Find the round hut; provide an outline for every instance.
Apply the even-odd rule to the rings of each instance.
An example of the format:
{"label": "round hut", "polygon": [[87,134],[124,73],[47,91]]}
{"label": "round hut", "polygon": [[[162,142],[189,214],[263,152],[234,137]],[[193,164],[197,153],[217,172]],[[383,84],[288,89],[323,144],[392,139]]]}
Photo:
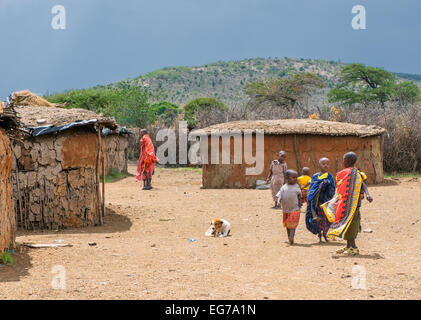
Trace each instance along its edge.
{"label": "round hut", "polygon": [[23,141],[13,141],[12,145],[14,160],[12,166],[12,182],[16,213],[16,219],[18,227],[26,229],[59,229],[67,227],[80,227],[102,225],[105,208],[104,201],[104,174],[104,145],[101,132],[105,127],[111,130],[118,128],[113,119],[106,118],[87,110],[79,109],[66,109],[48,105],[39,106],[37,102],[20,104],[18,97],[12,96],[11,103],[16,111],[21,123],[20,129],[25,133]]}
{"label": "round hut", "polygon": [[16,126],[16,119],[15,115],[7,105],[3,105],[0,100],[0,253],[4,250],[8,249],[15,240],[16,225],[11,179],[10,180],[13,156],[9,137],[7,136],[6,131]]}
{"label": "round hut", "polygon": [[[383,179],[383,153],[382,136],[386,129],[375,126],[370,126],[328,121],[305,119],[287,119],[279,120],[239,121],[219,124],[202,129],[199,136],[205,136],[207,141],[205,147],[208,151],[202,159],[203,167],[203,188],[254,188],[257,180],[266,180],[272,159],[276,159],[279,151],[284,149],[287,153],[287,167],[299,171],[304,167],[310,167],[312,174],[318,172],[318,160],[322,157],[327,157],[331,160],[330,171],[334,174],[343,169],[342,160],[343,156],[346,152],[353,151],[358,155],[357,167],[368,175],[368,183],[381,183]],[[247,160],[258,158],[261,164],[254,164]],[[260,168],[262,170],[247,170],[252,167]],[[251,146],[252,150],[247,150],[247,145]],[[246,142],[246,135],[249,139],[250,143]],[[210,161],[216,158],[220,161]],[[245,150],[252,154],[247,155]]]}

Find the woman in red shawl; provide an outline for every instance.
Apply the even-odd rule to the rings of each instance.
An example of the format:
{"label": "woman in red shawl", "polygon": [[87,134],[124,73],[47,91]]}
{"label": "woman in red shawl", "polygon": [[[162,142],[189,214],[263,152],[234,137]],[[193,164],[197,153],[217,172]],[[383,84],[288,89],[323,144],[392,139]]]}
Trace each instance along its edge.
{"label": "woman in red shawl", "polygon": [[148,190],[152,189],[151,181],[155,166],[155,163],[160,160],[155,156],[155,152],[153,144],[151,139],[146,130],[142,129],[140,133],[141,138],[140,140],[141,146],[141,150],[138,162],[136,178],[138,181],[143,180],[144,184],[143,190]]}

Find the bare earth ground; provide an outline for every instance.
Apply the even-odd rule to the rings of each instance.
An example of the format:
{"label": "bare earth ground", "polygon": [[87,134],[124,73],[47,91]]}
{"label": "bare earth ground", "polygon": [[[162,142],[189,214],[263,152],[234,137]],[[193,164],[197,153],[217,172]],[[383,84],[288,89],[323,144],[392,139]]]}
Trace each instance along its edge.
{"label": "bare earth ground", "polygon": [[[106,201],[109,209],[103,227],[37,233],[31,232],[20,233],[16,242],[52,243],[59,238],[74,245],[68,248],[24,249],[15,256],[16,265],[0,267],[0,299],[306,299],[421,299],[421,214],[419,204],[421,196],[421,181],[405,179],[394,185],[370,187],[375,201],[369,205],[365,200],[362,207],[362,229],[372,229],[373,233],[361,233],[357,239],[362,255],[358,257],[340,257],[333,253],[344,244],[342,240],[320,245],[317,238],[306,230],[303,213],[296,235],[296,245],[291,247],[286,242],[286,231],[282,228],[280,211],[272,209],[270,190],[200,190],[201,176],[199,170],[158,169],[154,178],[154,190],[143,191],[133,177],[107,184]],[[221,217],[231,221],[232,236],[225,238],[206,238],[204,234],[212,217]],[[54,290],[51,285],[54,274],[50,272],[56,264],[66,268],[66,290]],[[354,265],[365,267],[367,290],[352,289]],[[89,246],[88,242],[96,242],[97,246]],[[132,164],[129,170],[134,173],[135,168]]]}

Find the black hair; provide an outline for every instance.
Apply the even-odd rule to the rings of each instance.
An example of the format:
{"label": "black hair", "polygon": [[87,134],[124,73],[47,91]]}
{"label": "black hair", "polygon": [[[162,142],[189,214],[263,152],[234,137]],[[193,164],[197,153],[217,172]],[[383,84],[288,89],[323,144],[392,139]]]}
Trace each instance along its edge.
{"label": "black hair", "polygon": [[357,161],[357,155],[353,152],[349,152],[345,154],[343,158],[344,162],[352,166],[354,166]]}
{"label": "black hair", "polygon": [[289,178],[290,176],[296,174],[294,175],[298,175],[298,173],[296,171],[289,169],[287,170],[286,170],[285,174],[285,178]]}

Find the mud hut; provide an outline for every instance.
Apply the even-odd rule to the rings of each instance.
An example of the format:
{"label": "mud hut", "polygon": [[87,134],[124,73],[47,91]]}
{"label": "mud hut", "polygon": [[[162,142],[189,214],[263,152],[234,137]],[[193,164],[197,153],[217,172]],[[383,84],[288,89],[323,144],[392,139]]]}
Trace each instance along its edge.
{"label": "mud hut", "polygon": [[124,127],[119,127],[115,130],[111,130],[107,128],[103,129],[102,132],[105,150],[105,174],[108,175],[112,171],[120,173],[128,173],[128,158],[129,140],[128,138],[131,133]]}
{"label": "mud hut", "polygon": [[102,225],[105,208],[104,201],[105,182],[100,176],[104,177],[104,143],[100,133],[105,127],[113,131],[117,127],[113,119],[103,117],[90,111],[79,109],[65,109],[52,106],[38,106],[29,104],[21,105],[12,97],[11,102],[21,122],[21,130],[25,132],[25,136],[22,142],[17,141],[12,143],[14,159],[12,166],[12,180],[17,226],[26,229],[59,229],[67,227],[81,227],[97,225]]}
{"label": "mud hut", "polygon": [[[328,157],[331,161],[330,171],[334,174],[342,169],[342,158],[345,153],[351,151],[356,152],[359,158],[357,166],[368,175],[368,183],[381,183],[383,179],[383,153],[382,136],[386,129],[375,126],[368,126],[346,123],[306,119],[239,121],[220,124],[203,129],[199,135],[207,137],[208,152],[207,157],[211,159],[212,140],[211,133],[221,136],[213,143],[218,145],[220,159],[217,164],[209,160],[203,167],[203,188],[254,188],[257,180],[265,180],[268,174],[271,161],[277,158],[277,153],[281,150],[287,151],[287,167],[300,171],[304,167],[309,167],[313,173],[318,171],[318,160],[322,157]],[[253,175],[246,174],[246,169],[256,165],[246,164],[244,159],[245,131],[250,136],[253,156],[256,156],[256,147],[262,157],[263,167],[260,173]],[[222,164],[222,148],[224,137],[229,137],[225,152],[229,158],[229,164]],[[263,134],[263,146],[256,144],[256,133],[260,130]],[[235,163],[234,155],[240,156],[240,161]],[[240,137],[236,144],[235,136]]]}
{"label": "mud hut", "polygon": [[7,105],[3,105],[0,100],[0,253],[4,250],[9,248],[15,240],[16,224],[13,197],[12,194],[11,174],[13,157],[10,140],[6,132],[6,131],[13,130],[17,125],[17,120],[12,108]]}

